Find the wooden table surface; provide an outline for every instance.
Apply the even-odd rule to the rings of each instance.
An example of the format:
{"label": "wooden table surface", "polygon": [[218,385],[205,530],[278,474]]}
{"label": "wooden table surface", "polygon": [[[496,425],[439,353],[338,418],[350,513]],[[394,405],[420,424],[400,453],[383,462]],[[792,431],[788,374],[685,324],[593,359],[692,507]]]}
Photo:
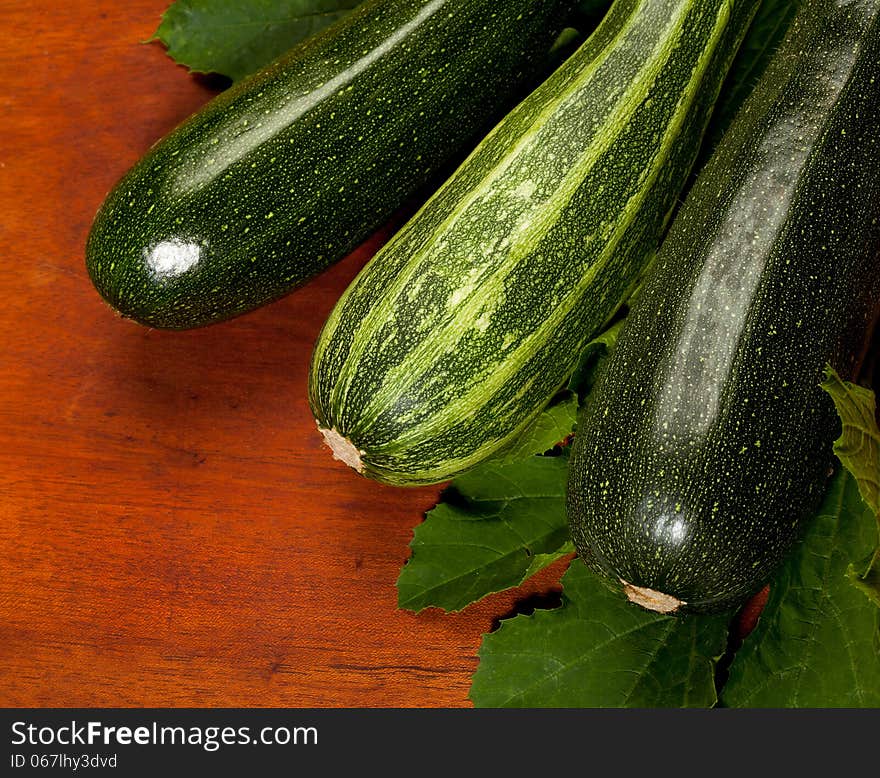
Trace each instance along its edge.
{"label": "wooden table surface", "polygon": [[522,596],[556,585],[558,565],[518,592],[494,596],[456,616],[429,610],[417,616],[397,609],[395,584],[414,528],[440,489],[397,490],[364,480],[329,456],[314,426],[306,398],[308,360],[319,328],[343,289],[380,242],[380,236],[313,282],[276,304],[227,323],[184,333],[155,332],[119,318],[97,297],[84,269],[83,246],[91,220],[109,188],[150,145],[212,96],[210,87],[170,61],[159,44],[145,45],[169,0],[29,0],[0,0],[0,259],[0,333],[0,706],[131,706],[428,707],[465,705],[481,635]]}

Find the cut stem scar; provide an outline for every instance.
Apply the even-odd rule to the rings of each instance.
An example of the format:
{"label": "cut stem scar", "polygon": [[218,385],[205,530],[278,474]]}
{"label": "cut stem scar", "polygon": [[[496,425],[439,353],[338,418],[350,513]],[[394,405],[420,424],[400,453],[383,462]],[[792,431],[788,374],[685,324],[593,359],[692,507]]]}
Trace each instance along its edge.
{"label": "cut stem scar", "polygon": [[670,595],[645,587],[636,586],[620,579],[623,586],[623,590],[629,600],[649,610],[665,614],[674,613],[686,603]]}
{"label": "cut stem scar", "polygon": [[343,462],[359,473],[363,472],[364,468],[362,456],[365,452],[361,451],[350,441],[333,428],[331,429],[325,429],[318,424],[318,428],[322,435],[327,446],[331,449],[334,458]]}

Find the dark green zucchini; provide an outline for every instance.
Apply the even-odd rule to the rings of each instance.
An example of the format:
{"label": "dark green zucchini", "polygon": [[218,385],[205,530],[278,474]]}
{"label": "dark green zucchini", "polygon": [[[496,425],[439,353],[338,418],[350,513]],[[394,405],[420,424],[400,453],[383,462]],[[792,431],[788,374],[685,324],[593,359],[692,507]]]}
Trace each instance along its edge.
{"label": "dark green zucchini", "polygon": [[441,482],[493,455],[514,440],[537,415],[570,374],[579,353],[625,299],[654,247],[691,167],[722,80],[758,2],[752,0],[617,0],[589,40],[493,130],[450,179],[371,261],[335,307],[316,346],[310,380],[311,406],[334,454],[367,476],[393,484]]}
{"label": "dark green zucchini", "polygon": [[826,364],[852,378],[875,318],[880,287],[880,0],[809,0],[798,13],[789,34],[692,189],[674,223],[579,421],[571,462],[567,504],[572,535],[580,556],[623,588],[632,601],[661,612],[712,611],[734,606],[766,583],[817,506],[832,462],[832,442],[840,428],[832,401],[819,387]]}
{"label": "dark green zucchini", "polygon": [[237,315],[279,298],[351,251],[506,108],[517,91],[544,66],[548,51],[574,0],[369,0],[340,22],[298,47],[257,74],[231,87],[155,146],[115,187],[98,213],[87,243],[87,269],[97,289],[120,313],[151,327],[177,329],[197,327]]}

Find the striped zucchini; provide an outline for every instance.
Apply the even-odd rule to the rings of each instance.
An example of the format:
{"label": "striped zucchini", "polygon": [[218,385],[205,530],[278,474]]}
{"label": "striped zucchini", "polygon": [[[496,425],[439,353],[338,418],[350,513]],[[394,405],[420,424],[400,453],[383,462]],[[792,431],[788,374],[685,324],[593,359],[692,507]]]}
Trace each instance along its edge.
{"label": "striped zucchini", "polygon": [[334,454],[368,477],[399,485],[441,482],[481,461],[509,444],[546,404],[572,370],[579,351],[625,299],[656,242],[691,167],[722,80],[758,3],[754,0],[617,0],[591,38],[491,132],[459,169],[361,273],[333,310],[314,350],[309,394],[316,420]]}
{"label": "striped zucchini", "polygon": [[857,373],[880,298],[880,0],[811,0],[802,6],[784,43],[691,190],[624,325],[616,347],[580,417],[570,467],[568,507],[572,535],[581,556],[645,608],[666,612],[708,611],[732,607],[765,584],[818,506],[833,458],[832,442],[841,428],[832,401],[820,387],[826,363],[850,379]]}
{"label": "striped zucchini", "polygon": [[97,214],[87,245],[86,267],[99,293],[123,315],[155,328],[185,329],[230,318],[281,297],[351,251],[489,126],[545,65],[548,51],[575,0],[367,0],[347,17],[222,94],[152,148],[114,188]]}

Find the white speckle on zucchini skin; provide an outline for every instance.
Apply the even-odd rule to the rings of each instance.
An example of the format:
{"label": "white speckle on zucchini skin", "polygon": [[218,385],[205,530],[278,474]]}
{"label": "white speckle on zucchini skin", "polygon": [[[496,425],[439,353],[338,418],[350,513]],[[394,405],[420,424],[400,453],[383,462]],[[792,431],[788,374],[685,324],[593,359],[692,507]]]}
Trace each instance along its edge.
{"label": "white speckle on zucchini skin", "polygon": [[[788,40],[701,174],[673,224],[586,407],[581,413],[570,465],[568,508],[572,537],[581,556],[602,574],[682,599],[681,613],[715,611],[734,607],[763,586],[786,555],[820,502],[840,424],[831,401],[819,387],[826,363],[852,378],[880,298],[880,156],[875,152],[880,145],[880,84],[873,80],[880,53],[880,0],[818,0],[803,7]],[[673,513],[681,532],[656,532]]]}

